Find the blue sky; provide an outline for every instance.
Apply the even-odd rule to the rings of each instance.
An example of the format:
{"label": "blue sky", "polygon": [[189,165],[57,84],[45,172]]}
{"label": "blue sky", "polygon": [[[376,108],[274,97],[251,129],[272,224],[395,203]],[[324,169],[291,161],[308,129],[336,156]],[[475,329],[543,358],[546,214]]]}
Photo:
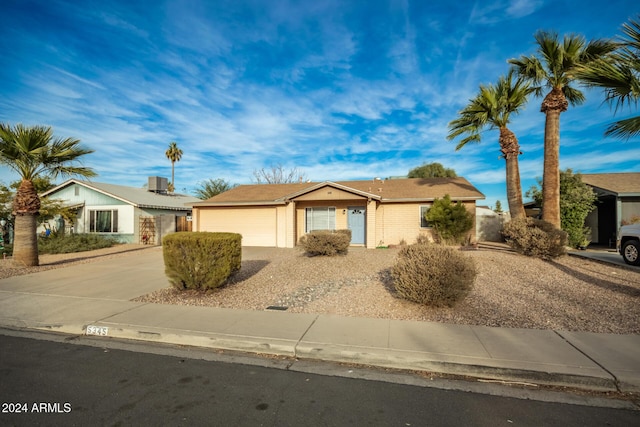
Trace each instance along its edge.
{"label": "blue sky", "polygon": [[[481,143],[455,151],[455,143],[446,141],[447,125],[476,93],[480,84],[493,83],[508,70],[507,59],[535,52],[533,35],[537,29],[583,34],[587,39],[618,36],[622,24],[640,13],[640,7],[635,0],[584,1],[542,0],[433,2],[429,1],[321,1],[239,0],[111,1],[3,0],[0,33],[0,122],[51,125],[57,137],[75,137],[96,151],[83,162],[100,174],[95,181],[142,187],[152,175],[170,177],[171,166],[164,153],[170,141],[176,141],[185,154],[176,165],[176,190],[190,192],[204,179],[222,178],[233,183],[252,183],[253,171],[278,164],[304,172],[311,181],[364,179],[405,175],[413,167],[437,161],[473,182],[488,198],[480,204],[494,205],[497,199],[506,207],[504,160],[499,159],[498,131],[485,132]],[[587,90],[587,103],[561,114],[561,166],[585,173],[640,171],[640,138],[625,141],[602,138],[604,129],[615,117],[598,90]],[[521,145],[520,165],[524,191],[542,175],[544,116],[539,110],[541,99],[532,98],[526,109],[511,122]],[[6,184],[18,177],[3,167],[0,180]],[[624,118],[638,111],[624,109],[615,118]]]}

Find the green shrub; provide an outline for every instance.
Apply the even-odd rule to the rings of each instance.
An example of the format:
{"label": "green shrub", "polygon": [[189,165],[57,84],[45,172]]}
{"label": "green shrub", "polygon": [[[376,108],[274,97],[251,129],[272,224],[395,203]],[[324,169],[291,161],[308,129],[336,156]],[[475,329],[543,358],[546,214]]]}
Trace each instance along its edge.
{"label": "green shrub", "polygon": [[467,234],[473,227],[473,216],[462,203],[458,202],[454,204],[451,200],[449,195],[445,195],[444,199],[436,199],[425,215],[425,219],[435,230],[442,242],[447,243],[464,243]]}
{"label": "green shrub", "polygon": [[340,230],[316,230],[301,237],[300,243],[304,248],[306,253],[313,256],[318,255],[324,255],[333,256],[339,254],[346,254],[351,241],[351,230],[345,229]]}
{"label": "green shrub", "polygon": [[71,234],[52,233],[48,237],[38,236],[38,251],[42,254],[54,254],[71,253],[87,251],[111,247],[118,243],[114,238],[107,236],[96,234]]}
{"label": "green shrub", "polygon": [[231,233],[188,232],[177,232],[163,238],[163,254],[165,266],[165,272],[171,284],[177,289],[181,290],[188,289],[207,290],[221,286],[233,273],[240,270],[241,264],[241,234]]}
{"label": "green shrub", "polygon": [[503,234],[508,244],[518,252],[525,255],[546,259],[551,259],[556,258],[566,253],[566,246],[568,241],[566,232],[558,229],[548,222],[532,218],[519,218],[506,223],[503,230]]}
{"label": "green shrub", "polygon": [[437,307],[451,307],[466,296],[471,290],[477,273],[474,261],[454,248],[430,244],[415,244],[403,248],[399,252],[391,273],[395,289],[400,296],[406,299],[420,304]]}

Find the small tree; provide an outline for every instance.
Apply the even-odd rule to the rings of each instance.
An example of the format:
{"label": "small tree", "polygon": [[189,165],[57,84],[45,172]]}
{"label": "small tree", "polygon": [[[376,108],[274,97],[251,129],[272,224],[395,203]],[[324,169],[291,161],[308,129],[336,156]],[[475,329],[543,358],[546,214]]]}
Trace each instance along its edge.
{"label": "small tree", "polygon": [[408,178],[422,178],[445,177],[458,177],[453,169],[449,168],[445,168],[442,164],[435,162],[427,164],[426,163],[421,166],[411,169],[408,174]]}
{"label": "small tree", "polygon": [[199,183],[199,188],[196,188],[195,193],[196,197],[204,200],[208,199],[233,188],[237,185],[236,184],[232,184],[225,180],[220,178],[216,179],[209,179],[205,181]]}
{"label": "small tree", "polygon": [[425,219],[436,231],[441,240],[445,242],[462,243],[467,234],[473,227],[473,216],[465,207],[462,203],[458,202],[454,204],[448,195],[441,199],[436,199],[431,207],[425,215]]}
{"label": "small tree", "polygon": [[271,165],[269,169],[263,168],[253,172],[255,183],[260,184],[277,184],[303,182],[307,180],[305,173],[294,167],[288,171],[280,164],[276,165]]}
{"label": "small tree", "polygon": [[500,200],[497,200],[495,206],[494,211],[497,213],[502,213],[503,211],[502,209]]}
{"label": "small tree", "polygon": [[[573,247],[578,247],[586,244],[591,232],[590,227],[585,227],[585,221],[588,214],[595,209],[595,204],[597,197],[592,188],[582,182],[581,173],[573,173],[572,169],[567,169],[560,172],[560,199],[561,229],[567,232],[569,245]],[[533,186],[526,194],[544,209],[542,192],[539,187]]]}

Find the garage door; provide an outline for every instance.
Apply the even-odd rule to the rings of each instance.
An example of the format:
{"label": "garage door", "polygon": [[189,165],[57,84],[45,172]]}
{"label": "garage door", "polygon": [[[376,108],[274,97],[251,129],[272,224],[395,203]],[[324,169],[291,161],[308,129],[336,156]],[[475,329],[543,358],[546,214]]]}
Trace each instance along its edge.
{"label": "garage door", "polygon": [[257,246],[276,247],[276,208],[208,208],[204,207],[200,208],[199,227],[200,231],[219,232],[232,232],[242,234],[242,246]]}

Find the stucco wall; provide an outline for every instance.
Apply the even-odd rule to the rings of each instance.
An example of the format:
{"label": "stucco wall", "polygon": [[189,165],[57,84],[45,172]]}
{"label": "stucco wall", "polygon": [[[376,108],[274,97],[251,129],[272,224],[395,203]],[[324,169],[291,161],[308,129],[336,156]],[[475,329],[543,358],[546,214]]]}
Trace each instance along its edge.
{"label": "stucco wall", "polygon": [[[421,227],[420,214],[420,206],[430,206],[432,203],[384,203],[378,205],[376,216],[376,245],[381,246],[396,245],[402,243],[410,244],[414,243],[419,235],[427,236],[430,240],[435,238],[435,231],[431,228],[425,228]],[[473,215],[474,221],[474,226],[470,233],[471,240],[475,242],[475,201],[462,202],[466,209]]]}

